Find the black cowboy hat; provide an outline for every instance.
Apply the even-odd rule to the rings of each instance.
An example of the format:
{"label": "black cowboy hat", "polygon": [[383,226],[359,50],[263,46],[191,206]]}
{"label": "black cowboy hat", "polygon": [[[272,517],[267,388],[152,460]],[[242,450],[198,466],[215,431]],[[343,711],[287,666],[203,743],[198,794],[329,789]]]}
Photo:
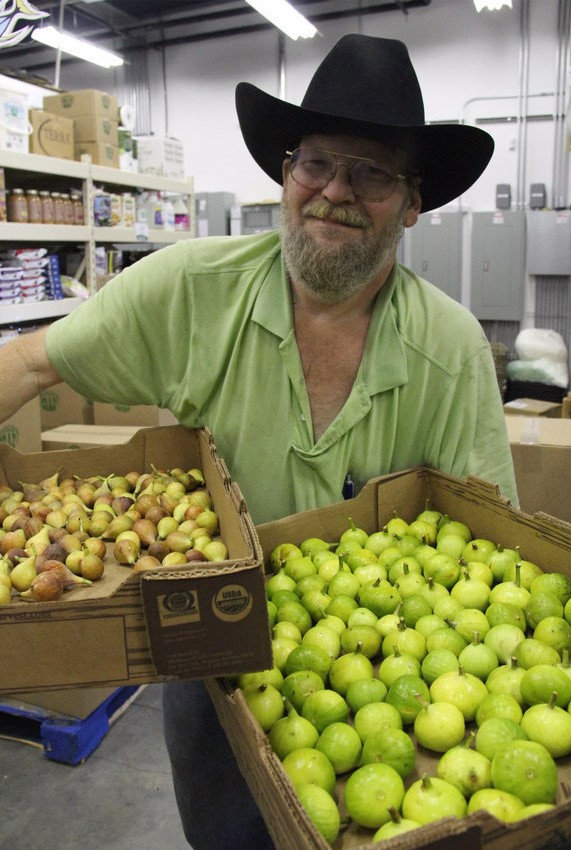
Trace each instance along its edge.
{"label": "black cowboy hat", "polygon": [[422,213],[443,205],[460,195],[478,179],[492,156],[494,144],[490,135],[478,128],[461,124],[426,124],[421,90],[405,44],[397,40],[350,34],[341,38],[324,59],[313,76],[301,105],[297,106],[271,96],[249,83],[239,83],[236,89],[236,107],[244,140],[253,158],[273,180],[282,184],[282,163],[288,151],[298,146],[303,136],[314,133],[351,135],[374,139],[408,152],[421,178]]}

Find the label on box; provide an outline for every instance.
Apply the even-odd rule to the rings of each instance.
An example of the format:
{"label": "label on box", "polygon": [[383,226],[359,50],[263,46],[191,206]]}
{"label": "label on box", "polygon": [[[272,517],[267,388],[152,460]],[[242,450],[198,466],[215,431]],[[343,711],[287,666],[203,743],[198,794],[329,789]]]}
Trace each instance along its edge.
{"label": "label on box", "polygon": [[[260,647],[252,647],[252,634],[267,635],[268,629],[266,605],[259,602],[265,598],[263,572],[256,567],[230,572],[209,574],[203,565],[185,574],[173,571],[170,577],[149,573],[142,574],[141,591],[152,659],[158,674],[181,677],[218,675],[222,669],[228,674],[258,668]],[[271,652],[268,648],[268,666],[271,666]]]}

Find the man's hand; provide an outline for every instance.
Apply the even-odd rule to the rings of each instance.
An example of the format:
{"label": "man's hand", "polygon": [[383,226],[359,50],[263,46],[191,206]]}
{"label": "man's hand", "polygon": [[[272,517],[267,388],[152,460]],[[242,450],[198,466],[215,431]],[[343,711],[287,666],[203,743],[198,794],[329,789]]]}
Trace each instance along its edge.
{"label": "man's hand", "polygon": [[24,404],[45,389],[61,381],[60,377],[49,361],[45,347],[46,327],[36,332],[24,334],[12,341],[0,347],[0,424],[19,410]]}

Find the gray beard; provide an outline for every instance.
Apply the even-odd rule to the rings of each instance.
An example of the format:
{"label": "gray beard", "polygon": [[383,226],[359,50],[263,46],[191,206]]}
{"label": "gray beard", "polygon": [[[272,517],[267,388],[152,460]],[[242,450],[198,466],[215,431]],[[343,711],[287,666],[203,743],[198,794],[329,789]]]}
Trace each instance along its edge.
{"label": "gray beard", "polygon": [[[380,272],[393,264],[398,244],[404,231],[405,208],[401,209],[381,236],[374,242],[361,241],[353,244],[342,243],[325,247],[317,246],[293,220],[285,196],[282,200],[282,245],[286,268],[293,279],[303,282],[316,298],[325,303],[337,303],[363,290]],[[321,219],[329,213],[335,219],[335,207],[318,201],[316,205],[307,204],[301,213],[307,215],[310,209]],[[344,219],[340,212],[338,219]],[[361,223],[366,222],[361,215]]]}

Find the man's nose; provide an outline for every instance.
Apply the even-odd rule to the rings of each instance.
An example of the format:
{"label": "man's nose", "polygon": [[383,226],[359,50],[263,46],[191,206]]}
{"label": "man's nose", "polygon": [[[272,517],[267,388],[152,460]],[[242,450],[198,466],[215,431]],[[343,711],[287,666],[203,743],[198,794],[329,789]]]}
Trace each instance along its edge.
{"label": "man's nose", "polygon": [[338,161],[335,173],[330,180],[322,190],[322,195],[328,199],[331,203],[355,202],[356,196],[351,184],[350,173],[350,165]]}

